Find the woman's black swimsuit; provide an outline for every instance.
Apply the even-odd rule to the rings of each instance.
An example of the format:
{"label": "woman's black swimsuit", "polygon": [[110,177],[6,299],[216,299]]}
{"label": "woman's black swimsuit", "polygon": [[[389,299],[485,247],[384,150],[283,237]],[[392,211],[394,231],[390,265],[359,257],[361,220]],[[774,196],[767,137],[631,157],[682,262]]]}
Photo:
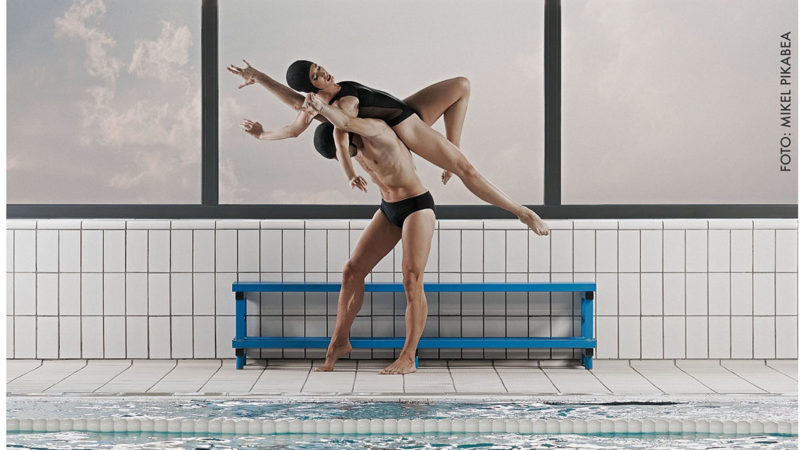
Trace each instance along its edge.
{"label": "woman's black swimsuit", "polygon": [[412,115],[417,113],[403,101],[385,92],[370,88],[354,81],[342,81],[338,83],[341,88],[338,93],[334,95],[329,104],[345,96],[353,96],[358,98],[359,102],[358,109],[358,117],[365,118],[375,118],[384,120],[389,127],[393,127]]}
{"label": "woman's black swimsuit", "polygon": [[435,205],[432,196],[429,191],[420,195],[402,200],[397,202],[387,202],[383,199],[381,203],[380,209],[391,223],[401,228],[405,219],[411,214],[416,211],[429,208],[435,211]]}

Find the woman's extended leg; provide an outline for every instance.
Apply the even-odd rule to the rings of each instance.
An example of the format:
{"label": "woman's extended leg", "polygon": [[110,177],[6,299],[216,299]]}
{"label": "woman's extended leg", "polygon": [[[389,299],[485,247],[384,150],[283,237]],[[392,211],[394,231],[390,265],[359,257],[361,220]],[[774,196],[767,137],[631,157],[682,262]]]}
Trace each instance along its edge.
{"label": "woman's extended leg", "polygon": [[[460,141],[470,95],[470,81],[464,77],[457,77],[436,83],[421,90],[403,100],[417,112],[418,112],[423,122],[431,127],[443,114],[447,139],[457,147],[460,147]],[[446,168],[441,180],[446,184],[450,177],[450,173]]]}
{"label": "woman's extended leg", "polygon": [[460,178],[466,187],[475,195],[487,202],[511,212],[536,233],[540,235],[549,235],[549,229],[539,216],[527,207],[515,202],[479,172],[466,158],[461,151],[450,142],[423,122],[418,116],[412,115],[393,127],[394,131],[410,149],[432,163],[453,173]]}
{"label": "woman's extended leg", "polygon": [[407,300],[407,305],[405,321],[406,327],[406,333],[404,345],[396,361],[379,372],[382,374],[403,374],[415,371],[414,360],[418,342],[423,332],[427,317],[427,300],[425,296],[423,282],[423,273],[428,260],[435,223],[435,212],[431,209],[423,209],[410,214],[404,221],[402,231],[403,260],[402,265],[404,288]]}
{"label": "woman's extended leg", "polygon": [[363,303],[365,277],[386,254],[393,249],[401,237],[401,229],[390,223],[384,214],[378,209],[362,234],[351,257],[345,265],[342,278],[342,286],[338,302],[336,325],[326,355],[325,363],[314,370],[319,371],[328,371],[332,370],[337,359],[352,349],[349,340],[349,333],[353,322]]}

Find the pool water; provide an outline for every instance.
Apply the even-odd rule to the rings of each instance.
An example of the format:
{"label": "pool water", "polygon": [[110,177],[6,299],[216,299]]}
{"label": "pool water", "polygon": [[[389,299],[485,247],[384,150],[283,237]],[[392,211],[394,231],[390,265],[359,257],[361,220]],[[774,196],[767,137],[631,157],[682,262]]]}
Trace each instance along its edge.
{"label": "pool water", "polygon": [[[7,402],[7,418],[68,418],[235,419],[283,420],[380,419],[628,419],[698,419],[784,421],[797,419],[797,398],[775,396],[749,397],[728,396],[723,399],[692,399],[680,401],[665,401],[661,399],[623,400],[619,401],[557,398],[516,401],[490,399],[485,401],[356,399],[326,401],[299,398],[265,399],[219,397],[184,398],[171,397],[68,397],[46,398],[8,397]],[[727,435],[719,433],[637,433],[569,434],[473,433],[426,433],[398,435],[312,434],[235,435],[231,433],[101,432],[64,431],[60,432],[10,432],[6,435],[8,447],[47,448],[261,448],[267,447],[293,448],[475,448],[588,448],[798,448],[797,436],[773,433],[761,433],[754,435]]]}

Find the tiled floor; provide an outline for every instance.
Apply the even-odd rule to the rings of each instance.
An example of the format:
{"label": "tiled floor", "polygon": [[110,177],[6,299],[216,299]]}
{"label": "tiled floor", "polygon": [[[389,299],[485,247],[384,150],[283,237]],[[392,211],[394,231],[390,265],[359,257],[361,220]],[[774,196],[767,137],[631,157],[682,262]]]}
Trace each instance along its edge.
{"label": "tiled floor", "polygon": [[243,370],[235,370],[233,360],[7,360],[7,395],[42,394],[146,394],[195,393],[230,395],[255,394],[276,395],[309,394],[357,395],[438,394],[545,395],[564,394],[651,395],[715,394],[797,394],[797,360],[596,360],[594,369],[589,371],[579,366],[567,367],[532,361],[444,361],[424,360],[416,373],[404,375],[378,375],[378,371],[392,361],[362,360],[343,360],[338,362],[334,372],[313,372],[311,368],[321,364],[319,360],[275,360],[250,362]]}

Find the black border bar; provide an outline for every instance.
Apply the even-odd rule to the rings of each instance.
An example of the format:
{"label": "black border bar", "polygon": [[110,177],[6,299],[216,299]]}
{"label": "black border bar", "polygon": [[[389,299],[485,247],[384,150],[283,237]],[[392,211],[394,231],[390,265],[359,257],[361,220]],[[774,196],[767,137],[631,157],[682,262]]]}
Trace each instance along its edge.
{"label": "black border bar", "polygon": [[[63,218],[102,218],[201,219],[370,219],[376,211],[377,205],[187,205],[183,204],[143,205],[136,204],[126,205],[74,204],[58,205],[16,204],[7,206],[8,219]],[[647,219],[670,218],[797,218],[798,205],[670,205],[548,205],[542,206],[528,205],[544,219]],[[436,205],[437,219],[514,219],[512,214],[494,206],[474,205]]]}

